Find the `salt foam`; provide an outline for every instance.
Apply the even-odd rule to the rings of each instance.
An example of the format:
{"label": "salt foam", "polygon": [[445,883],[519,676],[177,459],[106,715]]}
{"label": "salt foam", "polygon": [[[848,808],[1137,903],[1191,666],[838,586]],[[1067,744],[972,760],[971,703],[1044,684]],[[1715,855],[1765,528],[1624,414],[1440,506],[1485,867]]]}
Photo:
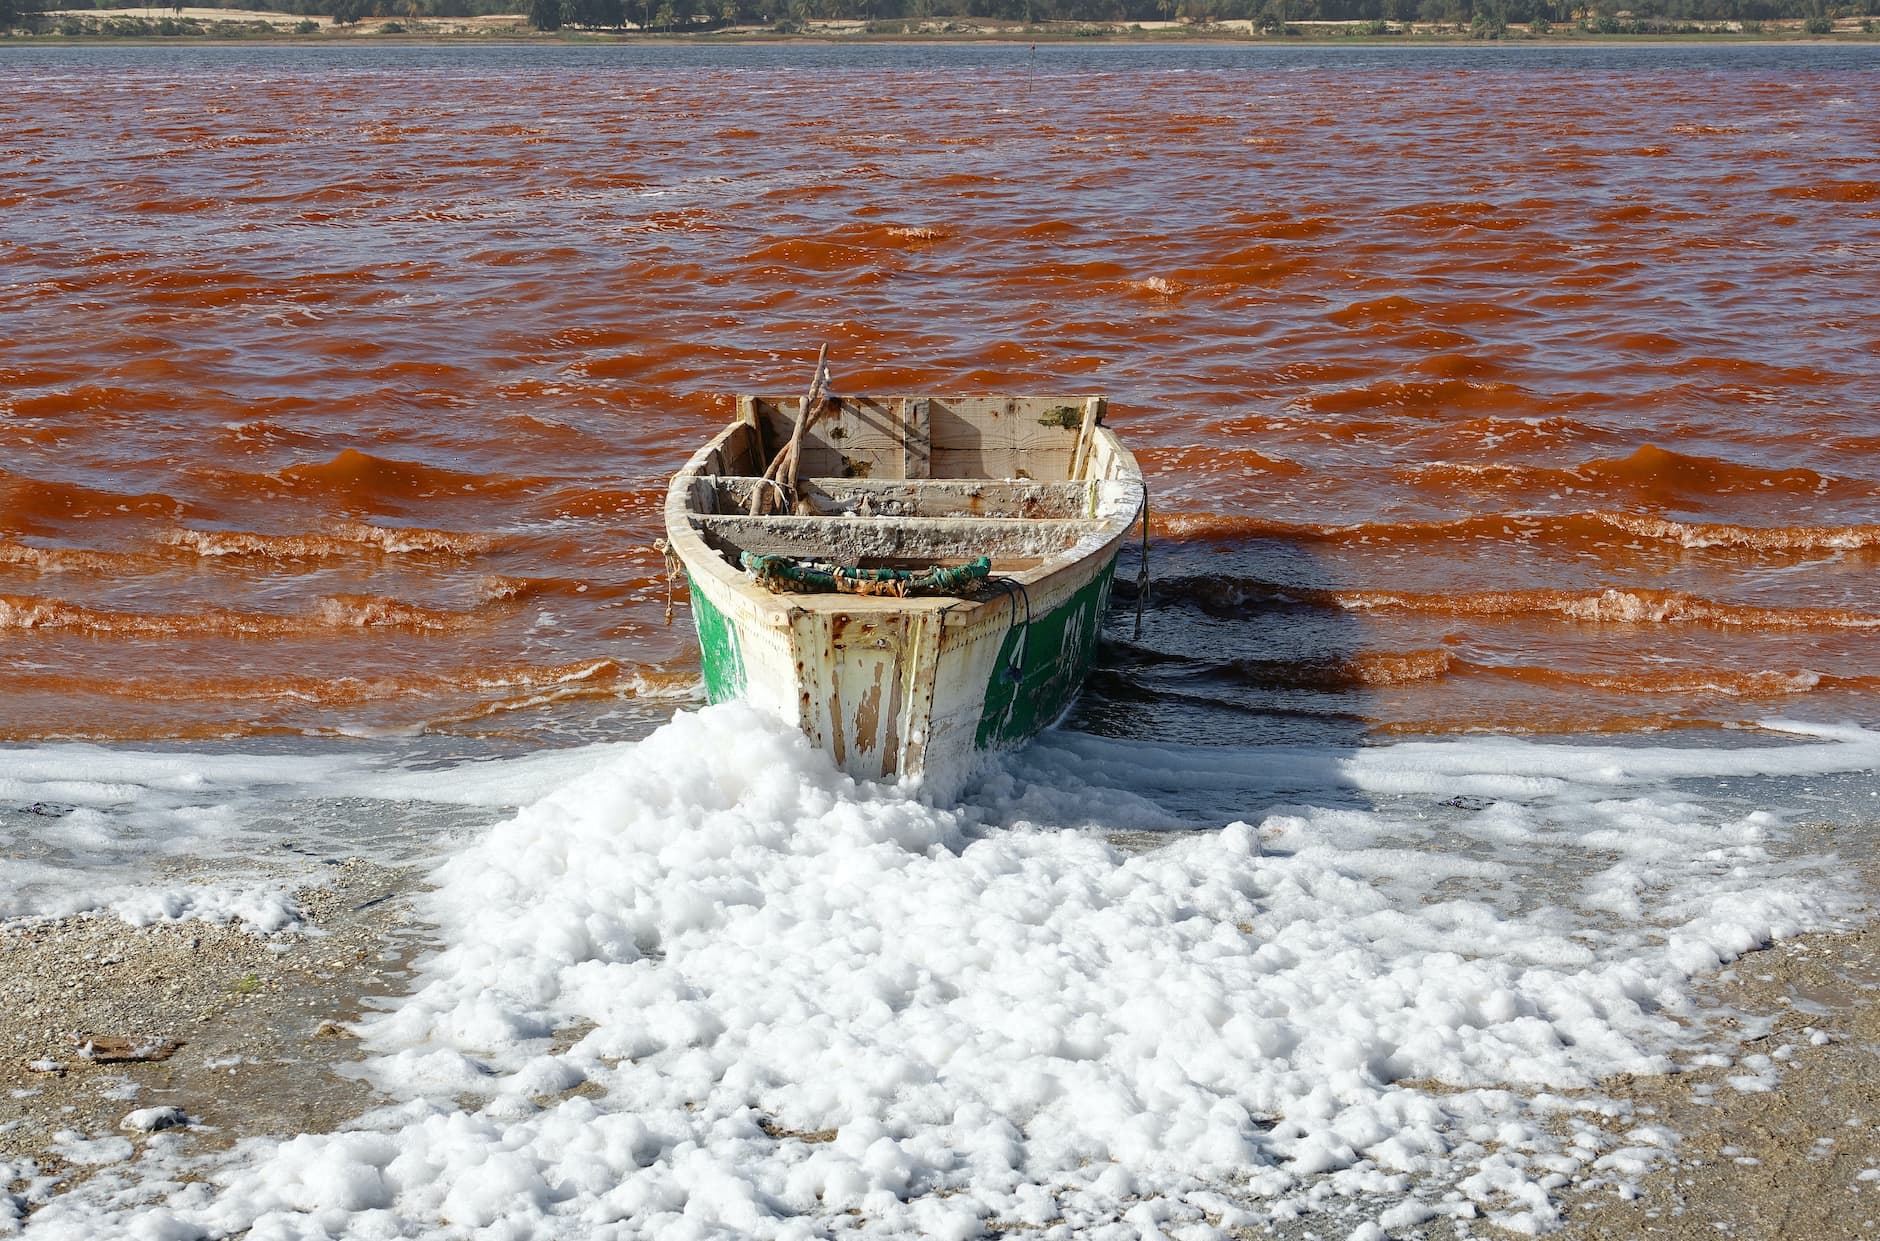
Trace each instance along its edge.
{"label": "salt foam", "polygon": [[1313,759],[1339,793],[1140,847],[1096,828],[1155,825],[1158,787],[1247,784],[1261,753],[1158,749],[1066,736],[1048,738],[948,810],[842,777],[795,733],[738,706],[689,712],[482,834],[439,866],[424,906],[441,942],[409,996],[366,1026],[367,1073],[393,1100],[344,1132],[249,1142],[202,1185],[113,1188],[56,1197],[33,1216],[32,1236],[460,1237],[565,1238],[974,1237],[996,1221],[1058,1237],[1221,1237],[1226,1229],[1336,1210],[1351,1236],[1379,1237],[1445,1214],[1541,1233],[1557,1223],[1556,1191],[1571,1180],[1635,1178],[1672,1142],[1593,1090],[1603,1074],[1666,1072],[1681,1044],[1689,978],[1770,939],[1833,923],[1852,899],[1824,862],[1782,858],[1780,814],[1713,805],[1672,781],[1717,773],[1867,771],[1880,764],[1880,734],[1823,728],[1796,744],[1724,751],[1472,742],[1388,746]]}

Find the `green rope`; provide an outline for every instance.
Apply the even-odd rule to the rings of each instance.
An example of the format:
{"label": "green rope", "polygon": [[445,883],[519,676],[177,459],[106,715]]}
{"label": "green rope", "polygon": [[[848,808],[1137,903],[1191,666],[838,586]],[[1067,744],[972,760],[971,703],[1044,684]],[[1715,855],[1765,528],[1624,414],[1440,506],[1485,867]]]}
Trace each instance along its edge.
{"label": "green rope", "polygon": [[936,565],[921,569],[865,569],[777,555],[762,555],[746,551],[740,554],[740,564],[770,590],[815,593],[835,592],[889,596],[958,594],[990,575],[991,558],[983,555],[958,567]]}

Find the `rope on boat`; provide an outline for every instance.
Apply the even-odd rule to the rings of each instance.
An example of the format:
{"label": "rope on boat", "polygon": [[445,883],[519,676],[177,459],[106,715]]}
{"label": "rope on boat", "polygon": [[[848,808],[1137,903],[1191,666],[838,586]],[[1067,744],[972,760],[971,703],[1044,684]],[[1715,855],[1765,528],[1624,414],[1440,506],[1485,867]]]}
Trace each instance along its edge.
{"label": "rope on boat", "polygon": [[[989,580],[988,584],[1007,593],[1012,598],[1012,612],[1008,632],[1015,630],[1019,631],[1018,644],[1011,662],[998,673],[1002,679],[1011,684],[1021,683],[1023,677],[1029,631],[1032,624],[1032,609],[1027,588],[1022,582],[1007,576]],[[1019,630],[1018,607],[1021,598],[1024,604],[1025,616],[1023,628]]]}
{"label": "rope on boat", "polygon": [[685,576],[684,564],[668,540],[662,538],[655,540],[653,547],[664,557],[665,613],[664,622],[667,627],[672,626],[674,615],[674,585]]}
{"label": "rope on boat", "polygon": [[[774,478],[766,476],[754,479],[754,489],[760,491],[767,486],[775,492],[782,509],[789,510],[793,508],[792,495]],[[750,504],[753,515],[767,515],[755,511],[766,507],[757,495],[753,495]]]}
{"label": "rope on boat", "polygon": [[1133,640],[1140,641],[1142,634],[1143,615],[1149,592],[1149,494],[1146,479],[1143,483],[1143,493],[1141,513],[1141,547],[1137,586],[1136,613]]}
{"label": "rope on boat", "polygon": [[832,593],[901,597],[913,595],[957,595],[990,575],[991,557],[983,555],[958,567],[935,565],[922,569],[865,569],[779,555],[763,555],[747,551],[740,554],[740,564],[773,592]]}

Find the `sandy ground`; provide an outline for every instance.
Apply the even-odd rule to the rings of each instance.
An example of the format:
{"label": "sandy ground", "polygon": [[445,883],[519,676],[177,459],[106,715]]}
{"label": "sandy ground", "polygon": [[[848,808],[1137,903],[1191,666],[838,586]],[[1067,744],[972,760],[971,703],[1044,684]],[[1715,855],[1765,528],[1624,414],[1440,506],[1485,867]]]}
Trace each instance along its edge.
{"label": "sandy ground", "polygon": [[[1635,1078],[1607,1083],[1608,1094],[1627,1099],[1684,1137],[1675,1163],[1648,1181],[1643,1194],[1630,1202],[1608,1195],[1568,1195],[1571,1239],[1662,1238],[1683,1241],[1717,1237],[1804,1241],[1869,1241],[1880,1236],[1880,1169],[1880,1135],[1880,928],[1871,924],[1853,933],[1802,937],[1742,959],[1704,994],[1719,1014],[1739,1013],[1752,1039],[1738,1064],[1706,1067],[1669,1077]],[[1743,1091],[1731,1082],[1760,1067],[1759,1055],[1780,1067],[1780,1085],[1769,1091]]]}
{"label": "sandy ground", "polygon": [[[367,1086],[330,1070],[358,1054],[346,1023],[357,1020],[370,996],[401,991],[414,938],[405,917],[414,874],[354,860],[335,864],[325,882],[296,892],[305,928],[265,936],[222,925],[186,921],[135,929],[111,917],[90,916],[0,924],[0,1146],[0,1164],[32,1160],[36,1173],[0,1187],[33,1200],[86,1179],[96,1169],[84,1144],[114,1135],[141,1144],[160,1137],[120,1127],[130,1112],[169,1106],[181,1109],[188,1123],[160,1136],[194,1154],[221,1149],[245,1136],[327,1130],[367,1109],[375,1100]],[[175,1051],[162,1059],[113,1059],[121,1041]]]}
{"label": "sandy ground", "polygon": [[[417,875],[353,860],[335,865],[326,882],[297,893],[309,929],[266,936],[196,922],[134,929],[106,916],[0,924],[0,1082],[0,1164],[32,1160],[33,1172],[4,1187],[33,1205],[94,1173],[86,1144],[113,1138],[138,1144],[161,1141],[194,1155],[221,1149],[246,1136],[329,1130],[376,1102],[368,1086],[333,1071],[358,1054],[347,1028],[376,997],[402,991],[422,935],[406,918]],[[1858,1241],[1880,1236],[1880,1169],[1880,1112],[1880,922],[1853,931],[1805,936],[1747,956],[1702,989],[1715,1061],[1671,1076],[1619,1078],[1603,1083],[1599,1093],[1633,1104],[1631,1123],[1662,1123],[1683,1136],[1675,1158],[1648,1176],[1634,1198],[1579,1184],[1560,1189],[1565,1241],[1731,1239],[1735,1241]],[[163,1060],[110,1062],[81,1055],[84,1039],[101,1035],[179,1047]],[[120,1128],[129,1113],[168,1105],[181,1109],[187,1123],[158,1134]],[[1437,1241],[1461,1235],[1439,1220],[1415,1234]],[[1284,1234],[1313,1234],[1310,1216]]]}

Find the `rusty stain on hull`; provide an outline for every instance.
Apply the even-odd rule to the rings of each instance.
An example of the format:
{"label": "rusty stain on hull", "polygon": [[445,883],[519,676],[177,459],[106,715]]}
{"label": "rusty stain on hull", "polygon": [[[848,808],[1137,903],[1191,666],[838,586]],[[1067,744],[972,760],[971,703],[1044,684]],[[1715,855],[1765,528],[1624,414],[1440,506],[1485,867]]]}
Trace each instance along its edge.
{"label": "rusty stain on hull", "polygon": [[[1104,600],[1117,551],[1141,510],[1144,486],[1133,458],[1102,422],[1101,398],[1073,398],[1080,419],[1040,419],[1040,412],[1067,407],[1066,398],[842,397],[836,427],[817,422],[801,436],[805,472],[791,513],[752,517],[749,504],[772,446],[788,443],[801,402],[763,397],[740,398],[740,420],[720,432],[672,479],[666,510],[671,541],[699,593],[725,618],[746,672],[744,696],[792,720],[851,774],[864,779],[932,776],[937,768],[959,768],[986,746],[1014,744],[1053,719],[1088,667],[1088,650],[1035,651],[1040,667],[1054,667],[1048,698],[991,731],[982,726],[1002,651],[1068,606],[1088,617],[1092,600]],[[995,584],[957,597],[882,597],[768,592],[740,568],[744,551],[871,567],[959,565],[980,554],[991,557]]]}
{"label": "rusty stain on hull", "polygon": [[875,670],[877,683],[864,693],[856,709],[856,750],[859,755],[873,751],[879,733],[882,692],[880,681],[883,670],[878,664]]}

